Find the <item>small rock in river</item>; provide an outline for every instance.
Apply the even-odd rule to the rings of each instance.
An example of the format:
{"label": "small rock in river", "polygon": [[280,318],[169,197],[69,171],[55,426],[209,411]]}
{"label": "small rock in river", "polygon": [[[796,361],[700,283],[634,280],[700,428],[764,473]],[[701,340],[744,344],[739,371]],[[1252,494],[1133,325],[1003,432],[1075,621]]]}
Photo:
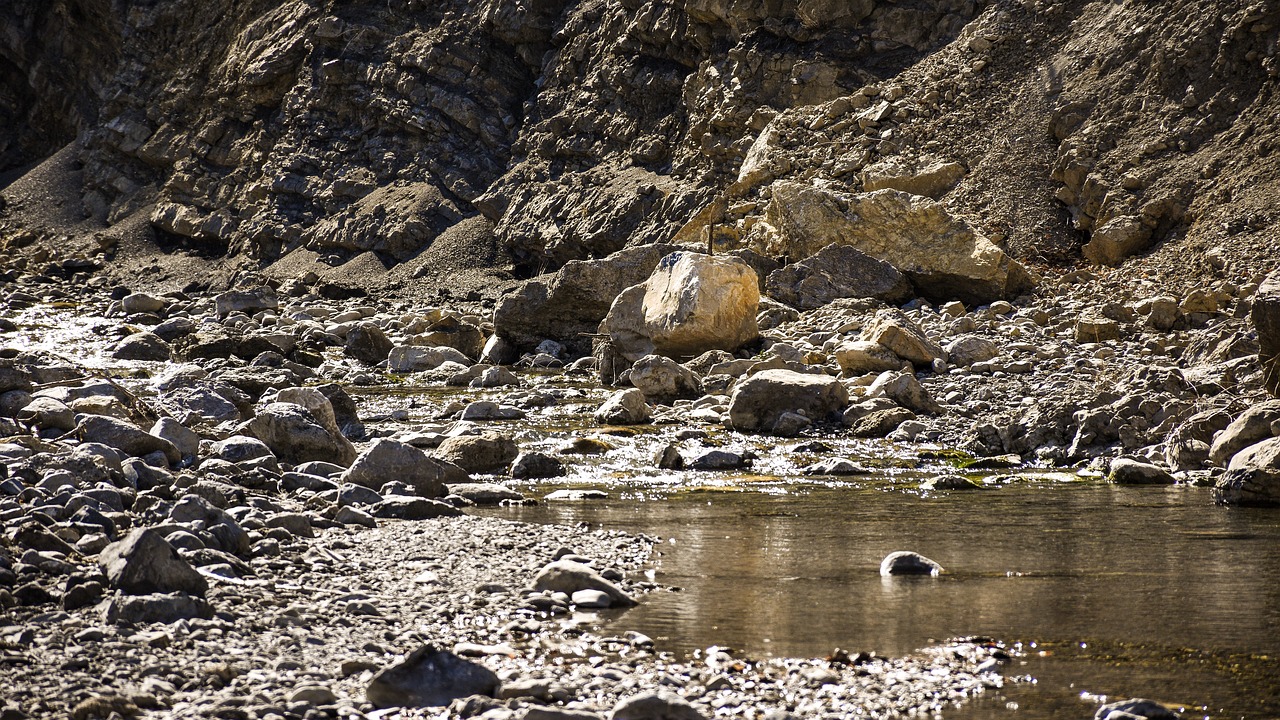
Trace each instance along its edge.
{"label": "small rock in river", "polygon": [[1159,703],[1146,699],[1135,698],[1102,705],[1094,715],[1095,720],[1132,720],[1136,719],[1155,720],[1179,720],[1180,716]]}
{"label": "small rock in river", "polygon": [[917,553],[909,551],[896,551],[885,557],[880,566],[880,572],[881,576],[902,575],[939,575],[943,570],[942,566],[936,562]]}

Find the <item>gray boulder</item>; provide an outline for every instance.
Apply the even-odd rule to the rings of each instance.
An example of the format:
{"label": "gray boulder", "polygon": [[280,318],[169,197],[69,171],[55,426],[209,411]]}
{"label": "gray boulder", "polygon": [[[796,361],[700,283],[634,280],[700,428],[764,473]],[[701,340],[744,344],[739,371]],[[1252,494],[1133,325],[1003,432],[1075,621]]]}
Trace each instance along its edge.
{"label": "gray boulder", "polygon": [[1163,451],[1165,463],[1175,471],[1198,470],[1204,467],[1209,458],[1210,449],[1214,434],[1224,429],[1231,421],[1230,416],[1221,410],[1213,409],[1198,413],[1177,426],[1166,439]]}
{"label": "gray boulder", "polygon": [[434,369],[447,362],[466,364],[470,362],[466,355],[454,348],[441,346],[437,347],[414,345],[403,345],[394,347],[390,350],[387,359],[389,372],[403,374],[421,372]]}
{"label": "gray boulder", "polygon": [[435,454],[439,457],[460,467],[468,473],[505,473],[519,453],[518,447],[513,439],[500,433],[484,431],[473,435],[462,435],[445,439],[437,448]]}
{"label": "gray boulder", "polygon": [[75,412],[68,405],[54,398],[37,396],[32,398],[16,414],[16,419],[22,423],[44,429],[60,430],[65,432],[73,430],[76,426]]}
{"label": "gray boulder", "polygon": [[466,471],[454,464],[433,458],[413,446],[389,439],[382,438],[377,440],[366,450],[358,456],[351,466],[341,477],[342,483],[351,483],[375,490],[380,488],[391,478],[411,486],[416,493],[424,498],[442,497],[445,484],[469,482],[470,478]]}
{"label": "gray boulder", "polygon": [[1235,454],[1246,447],[1272,436],[1271,424],[1280,419],[1280,400],[1262,402],[1251,407],[1214,437],[1209,454],[1210,461],[1217,466],[1226,466]]}
{"label": "gray boulder", "polygon": [[880,572],[881,576],[904,575],[925,575],[936,576],[943,571],[942,565],[920,554],[909,551],[896,551],[885,557],[880,566]]}
{"label": "gray boulder", "polygon": [[660,355],[648,355],[639,359],[629,371],[629,378],[632,385],[643,393],[646,399],[656,402],[670,402],[677,399],[696,398],[702,394],[701,382],[695,373],[670,358]]}
{"label": "gray boulder", "polygon": [[930,367],[934,360],[940,358],[945,359],[945,353],[939,345],[928,338],[922,329],[902,311],[894,309],[886,309],[878,312],[862,333],[861,340],[879,343],[901,358],[923,368]]}
{"label": "gray boulder", "polygon": [[911,372],[894,372],[890,371],[881,374],[867,389],[867,396],[872,398],[883,395],[899,405],[917,413],[933,415],[941,413],[942,408]]}
{"label": "gray boulder", "polygon": [[330,418],[331,427],[327,427],[306,408],[291,402],[273,402],[259,409],[255,416],[242,427],[243,431],[263,441],[279,459],[294,465],[310,461],[323,461],[345,466],[353,462],[357,454],[354,446],[340,434]]}
{"label": "gray boulder", "polygon": [[211,457],[233,463],[246,462],[263,458],[275,458],[269,446],[257,438],[245,436],[232,436],[223,440],[213,443],[210,449]]}
{"label": "gray boulder", "polygon": [[274,290],[268,287],[259,287],[246,290],[230,291],[216,295],[214,299],[217,314],[221,319],[234,312],[242,312],[248,315],[252,315],[260,311],[276,309],[279,305],[278,298]]}
{"label": "gray boulder", "polygon": [[1275,270],[1265,279],[1254,296],[1251,309],[1251,319],[1257,332],[1259,345],[1259,360],[1264,370],[1264,381],[1268,390],[1274,395],[1280,395],[1280,270]]}
{"label": "gray boulder", "polygon": [[128,594],[139,594],[183,592],[201,596],[209,589],[206,580],[189,564],[178,553],[159,533],[147,528],[132,530],[124,539],[107,546],[99,555],[99,563],[112,586]]}
{"label": "gray boulder", "polygon": [[1176,482],[1170,473],[1155,465],[1130,458],[1118,458],[1112,461],[1107,478],[1109,482],[1122,485],[1170,485]]}
{"label": "gray boulder", "polygon": [[79,429],[80,439],[84,442],[97,442],[119,450],[130,456],[141,457],[157,452],[162,452],[171,464],[181,461],[181,454],[173,444],[164,439],[148,433],[125,421],[113,417],[100,415],[77,415],[76,419]]}
{"label": "gray boulder", "polygon": [[948,362],[952,365],[958,367],[967,367],[977,362],[984,362],[995,358],[999,353],[999,348],[994,342],[975,335],[962,335],[944,347]]}
{"label": "gray boulder", "polygon": [[344,346],[344,354],[355,359],[370,365],[375,365],[387,359],[392,349],[392,343],[381,328],[372,322],[361,322],[350,328]]}
{"label": "gray boulder", "polygon": [[678,695],[665,690],[647,692],[624,699],[615,706],[609,716],[609,720],[706,720],[707,716],[696,707]]}
{"label": "gray boulder", "polygon": [[118,595],[111,598],[103,607],[102,616],[104,622],[112,624],[174,623],[180,620],[199,618],[210,620],[213,616],[213,607],[202,598],[192,596],[182,592],[168,594],[158,593],[142,595]]}
{"label": "gray boulder", "polygon": [[367,700],[377,708],[446,706],[456,699],[474,695],[493,696],[500,683],[498,676],[486,667],[426,644],[409,654],[404,660],[380,671],[370,681],[365,692]]}
{"label": "gray boulder", "polygon": [[839,298],[873,298],[897,305],[913,297],[913,288],[909,280],[891,264],[874,258],[849,245],[831,244],[812,256],[774,271],[766,278],[765,289],[770,297],[802,310],[812,310],[822,307]]}
{"label": "gray boulder", "polygon": [[559,477],[567,474],[564,465],[556,458],[534,450],[520,453],[512,463],[510,473],[513,479],[523,479]]}
{"label": "gray boulder", "polygon": [[160,437],[172,443],[185,458],[195,457],[198,453],[201,439],[199,435],[172,418],[165,417],[157,421],[150,430],[150,434]]}
{"label": "gray boulder", "polygon": [[141,332],[129,336],[122,340],[111,353],[113,358],[125,360],[150,361],[165,361],[171,358],[171,349],[168,343],[157,335],[150,332]]}
{"label": "gray boulder", "polygon": [[859,340],[842,344],[834,351],[834,356],[841,369],[848,375],[859,375],[867,373],[897,370],[903,367],[904,361],[891,350],[877,342]]}
{"label": "gray boulder", "polygon": [[615,606],[633,606],[638,603],[618,586],[606,579],[587,565],[569,560],[555,560],[541,569],[534,579],[532,586],[535,590],[543,591],[562,592],[570,595],[581,590],[594,590],[607,593]]}
{"label": "gray boulder", "polygon": [[733,429],[746,432],[772,433],[784,413],[796,413],[816,422],[829,420],[843,412],[849,401],[848,391],[836,378],[823,374],[808,374],[779,369],[761,371],[737,385],[731,397],[729,407],[729,424]]}
{"label": "gray boulder", "polygon": [[476,505],[484,506],[498,505],[504,502],[521,502],[526,499],[522,494],[503,485],[492,483],[466,483],[447,486],[450,495],[456,495]]}
{"label": "gray boulder", "polygon": [[1232,457],[1226,473],[1219,478],[1213,490],[1213,497],[1218,504],[1265,506],[1280,506],[1280,438],[1272,438],[1246,448]]}
{"label": "gray boulder", "polygon": [[595,419],[602,424],[617,425],[642,424],[649,421],[651,415],[643,392],[635,388],[617,391],[598,408],[594,414]]}

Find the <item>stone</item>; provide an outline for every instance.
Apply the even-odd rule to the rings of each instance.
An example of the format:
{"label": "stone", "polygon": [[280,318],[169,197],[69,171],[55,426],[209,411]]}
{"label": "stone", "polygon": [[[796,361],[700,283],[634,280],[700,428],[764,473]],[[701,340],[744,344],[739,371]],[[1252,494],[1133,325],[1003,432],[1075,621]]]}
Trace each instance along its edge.
{"label": "stone", "polygon": [[1249,408],[1220,432],[1215,435],[1209,451],[1209,460],[1215,465],[1222,467],[1226,466],[1234,455],[1246,447],[1272,436],[1271,424],[1280,419],[1280,400],[1261,402]]}
{"label": "stone", "polygon": [[697,398],[702,394],[702,383],[695,373],[670,358],[660,355],[646,355],[638,360],[631,368],[628,376],[632,385],[643,393],[646,400],[668,403],[677,399]]}
{"label": "stone", "polygon": [[341,482],[350,483],[377,490],[391,478],[405,483],[423,498],[443,497],[445,484],[470,482],[470,477],[463,469],[451,463],[433,458],[413,446],[381,437],[358,456],[351,466],[341,477]]}
{"label": "stone", "polygon": [[1138,698],[1134,698],[1102,705],[1095,713],[1094,720],[1180,720],[1180,716],[1163,705],[1155,701]]}
{"label": "stone", "polygon": [[1175,483],[1173,476],[1167,471],[1155,465],[1130,458],[1117,458],[1111,462],[1107,478],[1109,482],[1121,485],[1170,485]]}
{"label": "stone", "polygon": [[15,419],[24,424],[43,429],[52,429],[68,432],[76,428],[77,424],[74,410],[64,403],[54,398],[37,396],[32,398],[15,414]]}
{"label": "stone", "polygon": [[124,360],[145,361],[165,361],[170,359],[171,355],[170,344],[154,333],[148,332],[140,332],[129,336],[122,340],[111,353],[112,358]]}
{"label": "stone", "polygon": [[[1166,438],[1163,450],[1163,457],[1166,465],[1175,471],[1202,470],[1209,459],[1211,444],[1216,433],[1226,428],[1231,423],[1231,418],[1227,413],[1217,409],[1212,409],[1194,415],[1178,425]],[[1272,435],[1277,434],[1273,426]]]}
{"label": "stone", "polygon": [[433,707],[449,705],[455,699],[476,695],[493,697],[500,683],[496,674],[484,666],[464,659],[448,651],[425,645],[410,653],[404,660],[381,670],[371,679],[365,690],[366,699],[377,708],[408,707]]}
{"label": "stone", "polygon": [[290,402],[272,402],[258,409],[253,419],[244,424],[242,431],[262,440],[277,458],[294,465],[310,461],[328,462],[340,465],[349,465],[356,457],[356,448],[337,429],[331,417],[327,428],[306,407]]}
{"label": "stone", "polygon": [[645,395],[641,390],[633,388],[616,391],[595,411],[594,416],[597,422],[608,425],[619,425],[642,424],[650,421],[651,415]]}
{"label": "stone", "polygon": [[507,471],[519,452],[517,445],[510,437],[494,432],[485,431],[475,434],[461,435],[445,439],[437,448],[435,452],[437,456],[458,466],[469,473],[502,473]]}
{"label": "stone", "polygon": [[1099,316],[1085,316],[1078,319],[1075,328],[1075,340],[1080,343],[1097,343],[1119,339],[1121,335],[1121,329],[1120,324],[1113,320]]}
{"label": "stone", "polygon": [[424,520],[442,517],[455,517],[463,514],[461,510],[448,503],[421,497],[414,497],[399,495],[391,495],[378,502],[370,510],[374,518],[408,520]]}
{"label": "stone", "polygon": [[801,414],[815,422],[824,422],[839,416],[849,403],[848,391],[836,378],[826,375],[798,373],[786,369],[762,370],[736,386],[729,402],[729,425],[736,431],[770,433],[785,412]]}
{"label": "stone", "polygon": [[1173,296],[1160,296],[1147,299],[1139,303],[1138,310],[1146,315],[1146,322],[1149,327],[1164,332],[1174,329],[1183,318],[1178,302]]}
{"label": "stone", "polygon": [[881,576],[904,575],[925,575],[936,576],[944,570],[941,565],[934,561],[917,553],[909,551],[896,551],[885,557],[880,566],[880,572]]}
{"label": "stone", "polygon": [[1226,472],[1217,481],[1213,490],[1214,501],[1220,504],[1258,506],[1280,506],[1280,438],[1271,438],[1250,446],[1235,454],[1231,459]]}
{"label": "stone", "polygon": [[167,440],[148,433],[123,420],[103,415],[78,415],[76,419],[80,438],[83,442],[97,442],[121,451],[130,456],[141,457],[157,452],[162,452],[171,464],[181,461],[181,454],[175,446]]}
{"label": "stone", "polygon": [[897,190],[937,200],[957,184],[967,171],[960,163],[923,158],[915,163],[905,163],[896,158],[890,158],[869,166],[862,172],[861,177],[864,191],[869,192],[886,189]]}
{"label": "stone", "polygon": [[117,624],[174,623],[179,621],[198,618],[203,619],[212,619],[214,613],[211,605],[206,601],[198,597],[194,597],[182,592],[175,593],[156,593],[140,595],[114,595],[105,605],[102,612],[103,622]]}
{"label": "stone", "polygon": [[966,334],[955,339],[944,347],[948,363],[956,367],[968,367],[977,362],[983,362],[991,360],[999,355],[999,348],[994,342],[978,336]]}
{"label": "stone", "polygon": [[562,592],[570,595],[581,590],[595,590],[606,593],[616,606],[633,606],[637,604],[626,592],[587,565],[569,560],[561,559],[548,564],[540,570],[533,580],[532,588],[539,591]]}
{"label": "stone", "polygon": [[837,347],[832,355],[846,375],[859,375],[900,369],[905,361],[879,342],[857,340],[844,343]]}
{"label": "stone", "polygon": [[522,502],[526,499],[524,495],[504,485],[493,483],[466,483],[460,484],[448,485],[448,491],[450,495],[456,495],[476,505],[483,506],[499,505],[506,502]]}
{"label": "stone", "polygon": [[609,720],[706,720],[707,716],[696,707],[678,695],[666,690],[660,690],[643,693],[624,699],[615,706],[609,715]]}
{"label": "stone", "polygon": [[759,333],[756,317],[759,300],[758,282],[754,271],[744,260],[731,256],[713,256],[687,252],[677,252],[664,257],[647,281],[619,294],[599,327],[599,333],[609,336],[616,350],[632,362],[653,352],[673,357],[692,357],[713,349],[732,351],[757,338]]}
{"label": "stone", "polygon": [[375,365],[387,360],[392,348],[392,343],[383,330],[373,322],[360,322],[351,327],[347,335],[344,346],[344,354],[369,365]]}
{"label": "stone", "polygon": [[559,477],[567,474],[564,466],[557,458],[537,451],[525,451],[520,453],[512,463],[510,473],[512,479],[529,479]]}
{"label": "stone", "polygon": [[940,491],[973,490],[982,489],[982,486],[970,479],[960,475],[949,474],[930,478],[920,483],[919,489],[923,491]]}
{"label": "stone", "polygon": [[571,598],[571,603],[580,608],[594,609],[611,607],[613,603],[612,599],[608,593],[599,590],[587,589],[572,593]]}
{"label": "stone", "polygon": [[1150,247],[1152,240],[1152,229],[1143,223],[1140,217],[1133,216],[1120,216],[1112,219],[1093,231],[1090,241],[1081,249],[1085,258],[1098,265],[1118,265],[1125,259]]}
{"label": "stone", "polygon": [[644,282],[663,258],[677,248],[671,245],[655,244],[626,248],[601,259],[569,261],[554,274],[532,279],[500,298],[495,306],[493,320],[496,334],[521,350],[530,350],[548,337],[577,347],[583,345],[582,336],[595,332],[616,298],[627,288]]}
{"label": "stone", "polygon": [[916,378],[914,374],[907,372],[885,371],[867,389],[867,397],[873,398],[882,395],[892,400],[900,406],[920,414],[936,415],[942,413],[942,408]]}
{"label": "stone", "polygon": [[136,314],[141,313],[158,315],[168,306],[168,300],[143,293],[133,293],[121,299],[121,306],[126,314]]}
{"label": "stone", "polygon": [[1263,369],[1265,386],[1272,395],[1280,396],[1280,270],[1275,270],[1265,278],[1253,297],[1250,312],[1250,319],[1257,333],[1259,350],[1258,352],[1259,362]]}
{"label": "stone", "polygon": [[[708,449],[681,463],[684,469],[706,471],[735,470],[745,468],[751,465],[750,459],[739,453],[730,451],[715,449]],[[787,434],[788,438],[795,434]]]}
{"label": "stone", "polygon": [[861,334],[861,340],[877,343],[885,347],[899,357],[921,368],[930,368],[934,360],[940,358],[945,359],[944,351],[938,344],[929,339],[922,329],[902,311],[894,309],[884,309],[877,313]]}
{"label": "stone", "polygon": [[148,528],[132,530],[125,538],[108,546],[101,553],[98,561],[112,586],[128,594],[139,594],[183,592],[201,596],[209,589],[206,580],[181,557],[175,549],[158,533]]}
{"label": "stone", "polygon": [[469,361],[463,353],[452,347],[432,347],[412,345],[403,345],[392,347],[387,358],[387,369],[389,373],[406,374],[432,370],[447,362],[454,362],[466,365]]}
{"label": "stone", "polygon": [[214,443],[210,447],[210,456],[231,463],[238,463],[249,462],[262,458],[275,458],[269,446],[257,438],[242,436],[232,436]]}
{"label": "stone", "polygon": [[957,299],[969,304],[984,304],[998,298],[1015,295],[1034,284],[1032,276],[1024,268],[966,222],[949,214],[941,204],[920,196],[895,190],[883,190],[855,195],[788,181],[774,183],[765,218],[769,226],[776,229],[757,249],[764,254],[806,259],[830,244],[850,245],[873,258],[889,263],[907,276],[920,294],[933,300]]}
{"label": "stone", "polygon": [[251,316],[261,311],[277,309],[279,305],[279,301],[275,291],[268,287],[263,286],[246,290],[231,291],[219,294],[214,297],[215,306],[217,314],[220,318],[224,318],[234,312],[241,312]]}
{"label": "stone", "polygon": [[200,436],[196,433],[172,418],[165,417],[158,420],[148,432],[153,435],[169,441],[176,447],[184,459],[193,458],[198,454],[201,440]]}
{"label": "stone", "polygon": [[329,705],[336,703],[338,699],[337,695],[329,688],[318,685],[302,685],[288,694],[288,703],[303,703],[314,706]]}
{"label": "stone", "polygon": [[849,245],[831,244],[812,256],[774,271],[766,278],[765,289],[769,296],[799,310],[811,310],[823,307],[840,298],[874,298],[890,304],[899,304],[913,297],[914,290],[909,280],[889,263],[871,257]]}
{"label": "stone", "polygon": [[466,405],[459,415],[459,419],[465,421],[483,421],[523,419],[527,414],[518,408],[485,400],[479,400]]}

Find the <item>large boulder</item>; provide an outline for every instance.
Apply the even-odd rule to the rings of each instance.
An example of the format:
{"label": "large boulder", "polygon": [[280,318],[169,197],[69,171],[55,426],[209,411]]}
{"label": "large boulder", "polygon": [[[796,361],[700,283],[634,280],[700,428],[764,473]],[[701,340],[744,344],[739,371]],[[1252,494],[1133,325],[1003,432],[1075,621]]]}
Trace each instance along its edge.
{"label": "large boulder", "polygon": [[99,563],[112,586],[128,594],[184,592],[202,596],[208,589],[207,581],[157,532],[148,528],[140,528],[132,531],[124,538],[107,546],[100,554]]}
{"label": "large boulder", "polygon": [[673,692],[665,690],[649,691],[626,698],[618,702],[609,714],[609,720],[706,720],[707,716],[691,703]]}
{"label": "large boulder", "polygon": [[121,451],[127,455],[141,457],[157,452],[162,452],[171,464],[181,461],[181,454],[173,444],[167,440],[150,434],[127,422],[110,416],[85,414],[76,416],[80,439],[87,443],[93,442],[100,443]]}
{"label": "large boulder", "polygon": [[1082,254],[1094,264],[1114,266],[1119,264],[1126,258],[1145,250],[1152,244],[1153,230],[1138,217],[1127,215],[1114,218],[1093,231],[1090,241],[1082,248]]}
{"label": "large boulder", "polygon": [[999,348],[994,342],[978,336],[965,334],[956,338],[944,347],[948,363],[957,367],[967,367],[977,362],[984,362],[995,358],[999,353]]}
{"label": "large boulder", "polygon": [[864,191],[869,192],[886,189],[897,190],[934,199],[938,199],[956,185],[965,174],[965,168],[959,163],[942,161],[935,159],[924,159],[915,163],[907,163],[895,157],[871,165],[864,169],[861,175]]}
{"label": "large boulder", "polygon": [[636,362],[629,371],[629,378],[633,386],[643,392],[646,399],[656,402],[667,402],[684,398],[695,398],[701,395],[702,385],[698,377],[693,371],[671,359],[661,355],[648,355]]}
{"label": "large boulder", "polygon": [[473,435],[464,435],[448,438],[441,443],[435,451],[438,456],[462,468],[469,473],[505,473],[519,453],[518,445],[511,437],[495,432],[483,431]]}
{"label": "large boulder", "polygon": [[1258,289],[1252,302],[1251,318],[1257,332],[1259,345],[1259,359],[1264,371],[1264,381],[1269,392],[1274,395],[1280,395],[1280,269],[1271,273]]}
{"label": "large boulder", "polygon": [[613,301],[626,288],[644,282],[662,258],[678,248],[671,245],[659,244],[627,248],[602,259],[567,262],[557,273],[528,280],[513,292],[500,298],[494,310],[495,333],[523,350],[531,350],[544,339],[555,339],[579,349],[590,345],[582,339],[595,331],[608,312]]}
{"label": "large boulder", "polygon": [[486,667],[457,656],[450,652],[427,645],[412,652],[402,661],[383,669],[372,678],[366,688],[366,697],[376,708],[448,706],[453,700],[474,695],[493,696],[500,683],[498,676]]}
{"label": "large boulder", "polygon": [[792,182],[774,182],[765,220],[777,231],[767,236],[760,250],[767,255],[783,255],[795,259],[808,258],[831,244],[851,245],[870,256],[893,265],[909,277],[919,293],[932,299],[957,299],[978,305],[1016,294],[1034,284],[1032,277],[1024,268],[966,222],[950,215],[940,203],[909,193],[889,189],[854,195]]}
{"label": "large boulder", "polygon": [[887,348],[899,357],[912,363],[918,367],[929,367],[935,359],[946,358],[943,349],[928,337],[921,328],[902,311],[894,309],[886,309],[878,312],[862,333],[861,340],[877,343]]}
{"label": "large boulder", "polygon": [[1249,408],[1220,432],[1215,435],[1209,451],[1209,460],[1214,464],[1221,467],[1227,465],[1235,454],[1246,447],[1272,436],[1271,424],[1280,419],[1280,399],[1257,404]]}
{"label": "large boulder", "polygon": [[823,374],[810,374],[781,369],[760,371],[738,385],[731,396],[729,408],[729,425],[738,431],[772,433],[785,414],[797,414],[819,422],[839,417],[849,403],[848,391],[836,378]]}
{"label": "large boulder", "polygon": [[1213,493],[1215,501],[1222,504],[1276,506],[1280,504],[1280,436],[1249,446],[1232,457],[1226,473],[1221,476],[1215,485]]}
{"label": "large boulder", "polygon": [[600,333],[609,336],[617,350],[631,362],[653,352],[673,357],[692,357],[710,350],[734,350],[759,337],[756,317],[760,297],[756,273],[744,260],[730,256],[714,256],[688,252],[677,252],[664,257],[652,274],[643,284],[643,293],[634,287],[620,294],[599,327]]}
{"label": "large boulder", "polygon": [[391,341],[379,326],[371,322],[362,322],[352,326],[347,335],[344,347],[344,353],[348,356],[370,365],[374,365],[388,359],[393,346]]}
{"label": "large boulder", "polygon": [[613,425],[623,425],[640,424],[648,422],[652,416],[644,394],[640,389],[630,388],[618,391],[608,398],[594,413],[594,417],[598,423]]}
{"label": "large boulder", "polygon": [[217,314],[221,319],[234,312],[240,312],[251,315],[264,310],[273,310],[279,307],[278,296],[274,290],[268,287],[262,286],[246,290],[234,290],[216,295],[214,299]]}
{"label": "large boulder", "polygon": [[433,458],[413,446],[381,437],[356,458],[352,465],[341,477],[342,483],[351,483],[376,490],[391,480],[402,482],[411,487],[423,498],[441,497],[444,493],[444,484],[469,482],[470,478],[466,471],[451,463]]}
{"label": "large boulder", "polygon": [[321,461],[347,466],[356,458],[356,449],[337,429],[336,424],[330,414],[328,426],[316,418],[308,408],[289,402],[273,402],[259,409],[255,417],[244,425],[242,430],[264,442],[279,459],[291,464],[299,464],[310,461]]}
{"label": "large boulder", "polygon": [[873,298],[897,305],[913,297],[913,288],[909,280],[891,264],[874,258],[849,245],[832,244],[824,248],[814,255],[774,271],[768,275],[765,285],[767,294],[771,297],[801,310],[810,310],[822,307],[839,298]]}

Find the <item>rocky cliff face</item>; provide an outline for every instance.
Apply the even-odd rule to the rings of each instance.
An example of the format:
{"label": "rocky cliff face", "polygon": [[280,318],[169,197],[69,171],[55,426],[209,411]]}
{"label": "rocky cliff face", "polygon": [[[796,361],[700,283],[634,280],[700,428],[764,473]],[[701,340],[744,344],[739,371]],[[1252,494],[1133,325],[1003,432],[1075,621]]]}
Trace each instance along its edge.
{"label": "rocky cliff face", "polygon": [[[77,193],[85,216],[101,226],[146,220],[162,247],[269,261],[302,247],[339,260],[370,250],[390,264],[410,259],[463,220],[482,217],[517,277],[557,269],[569,260],[602,257],[629,245],[684,239],[799,258],[770,217],[776,183],[799,183],[844,195],[889,188],[932,199],[944,223],[957,222],[1020,260],[1116,263],[1156,245],[1190,248],[1198,257],[1219,246],[1266,249],[1277,219],[1269,204],[1277,182],[1275,101],[1280,10],[1267,3],[1184,0],[1164,4],[1035,0],[527,0],[271,1],[15,0],[0,10],[0,169],[14,172],[76,141],[84,177]],[[11,213],[24,198],[7,191]]]}

